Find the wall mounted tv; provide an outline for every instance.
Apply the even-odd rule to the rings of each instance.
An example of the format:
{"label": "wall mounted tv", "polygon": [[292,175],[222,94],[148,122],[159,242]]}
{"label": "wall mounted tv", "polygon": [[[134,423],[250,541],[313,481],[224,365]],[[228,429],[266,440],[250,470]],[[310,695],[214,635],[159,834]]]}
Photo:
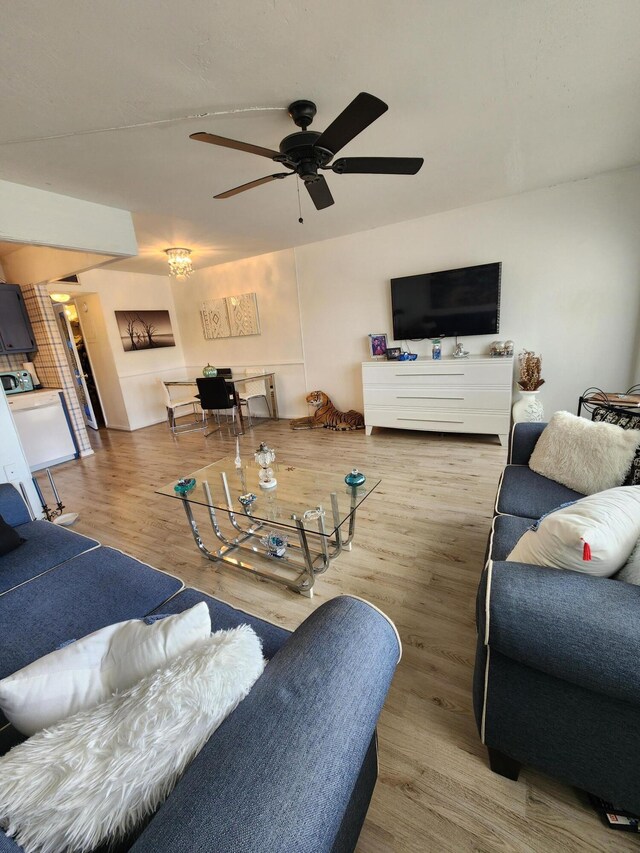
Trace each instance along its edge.
{"label": "wall mounted tv", "polygon": [[394,340],[399,340],[494,334],[499,331],[501,263],[490,263],[456,269],[391,279],[391,287]]}

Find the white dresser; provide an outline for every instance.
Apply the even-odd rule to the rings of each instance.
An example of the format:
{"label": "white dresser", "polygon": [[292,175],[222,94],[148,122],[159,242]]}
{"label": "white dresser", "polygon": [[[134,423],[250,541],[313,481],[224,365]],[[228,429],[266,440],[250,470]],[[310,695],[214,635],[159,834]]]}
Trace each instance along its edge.
{"label": "white dresser", "polygon": [[370,361],[362,364],[364,411],[366,434],[370,435],[374,426],[444,432],[492,434],[498,435],[502,444],[506,444],[510,426],[512,387],[513,383],[513,359],[484,356],[474,356],[463,359],[445,358],[438,360],[425,358],[410,362],[386,361]]}

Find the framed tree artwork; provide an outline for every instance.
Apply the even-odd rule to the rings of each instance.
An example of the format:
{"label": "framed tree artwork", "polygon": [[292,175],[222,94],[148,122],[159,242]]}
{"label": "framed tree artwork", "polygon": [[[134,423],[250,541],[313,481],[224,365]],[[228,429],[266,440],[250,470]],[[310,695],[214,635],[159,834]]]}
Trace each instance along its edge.
{"label": "framed tree artwork", "polygon": [[122,344],[125,352],[172,347],[176,346],[168,310],[147,310],[133,311],[114,311]]}

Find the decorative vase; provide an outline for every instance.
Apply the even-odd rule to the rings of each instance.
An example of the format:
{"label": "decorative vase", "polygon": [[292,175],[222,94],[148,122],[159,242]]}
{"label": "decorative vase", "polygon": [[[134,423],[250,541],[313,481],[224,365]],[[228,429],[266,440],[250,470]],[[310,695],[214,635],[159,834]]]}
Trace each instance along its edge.
{"label": "decorative vase", "polygon": [[540,391],[526,391],[520,390],[520,397],[514,404],[512,410],[513,423],[526,422],[541,422],[544,417],[544,411],[542,402],[537,397]]}
{"label": "decorative vase", "polygon": [[212,378],[217,376],[217,368],[213,367],[209,363],[203,368],[202,373],[205,378]]}

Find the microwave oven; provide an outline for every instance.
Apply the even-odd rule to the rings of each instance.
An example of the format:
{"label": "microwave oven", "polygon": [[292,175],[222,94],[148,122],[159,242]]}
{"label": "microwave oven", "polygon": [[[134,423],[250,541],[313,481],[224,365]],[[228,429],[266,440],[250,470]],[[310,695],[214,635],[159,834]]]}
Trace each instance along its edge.
{"label": "microwave oven", "polygon": [[7,395],[22,392],[30,391],[34,390],[33,381],[31,375],[28,371],[20,370],[22,371],[0,372],[0,379],[3,389]]}

